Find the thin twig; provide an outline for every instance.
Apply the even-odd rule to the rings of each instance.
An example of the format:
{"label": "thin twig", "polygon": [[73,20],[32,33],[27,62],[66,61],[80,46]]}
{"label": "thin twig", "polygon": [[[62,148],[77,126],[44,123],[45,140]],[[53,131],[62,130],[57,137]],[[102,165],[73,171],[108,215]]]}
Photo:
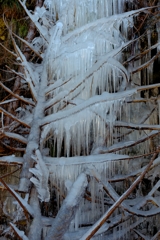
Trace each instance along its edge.
{"label": "thin twig", "polygon": [[91,229],[84,234],[80,240],[90,240],[91,238],[99,229],[111,215],[123,201],[125,199],[129,196],[129,195],[142,180],[147,172],[148,172],[150,168],[153,163],[153,162],[157,156],[159,152],[159,150],[158,148],[156,152],[153,156],[149,163],[145,169],[141,174],[125,192],[110,208],[95,224],[91,227]]}
{"label": "thin twig", "polygon": [[14,120],[18,122],[28,128],[30,128],[30,126],[26,123],[16,117],[8,112],[4,109],[1,107],[0,108],[0,112],[2,112],[9,117]]}
{"label": "thin twig", "polygon": [[0,81],[0,86],[4,88],[3,89],[7,91],[9,93],[14,97],[23,102],[30,105],[35,106],[35,103],[34,102],[21,97],[17,94],[14,93],[1,82]]}

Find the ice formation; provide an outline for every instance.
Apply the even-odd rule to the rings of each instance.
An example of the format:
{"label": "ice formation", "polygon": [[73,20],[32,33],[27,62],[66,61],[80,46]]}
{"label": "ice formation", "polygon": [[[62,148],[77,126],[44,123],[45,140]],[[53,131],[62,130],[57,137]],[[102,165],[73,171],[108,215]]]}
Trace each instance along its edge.
{"label": "ice formation", "polygon": [[[86,25],[79,28],[74,27],[75,30],[66,34],[62,32],[62,38],[58,32],[65,28],[65,22],[63,21],[63,26],[59,21],[52,33],[47,58],[48,64],[47,69],[48,71],[49,85],[46,91],[49,100],[46,103],[45,107],[48,116],[42,120],[42,126],[51,121],[51,124],[45,126],[43,131],[41,140],[42,144],[48,135],[54,135],[53,141],[55,145],[57,156],[60,156],[64,147],[64,156],[90,154],[91,149],[89,149],[92,143],[96,142],[99,136],[105,139],[106,135],[110,135],[108,143],[112,145],[112,127],[114,122],[117,118],[117,115],[121,116],[121,108],[124,101],[128,96],[123,92],[125,89],[129,80],[129,75],[127,71],[120,62],[122,62],[123,57],[121,53],[122,49],[128,46],[129,42],[126,42],[126,35],[118,30],[121,28],[127,29],[126,25],[132,26],[132,19],[129,13],[124,13],[114,17],[106,14],[107,18],[100,19],[97,14],[95,19],[90,24],[86,18]],[[102,97],[105,92],[114,93],[120,91],[119,97],[115,100],[113,95],[113,101],[108,101],[106,93],[106,100]],[[70,120],[61,120],[61,116],[65,114],[65,109],[67,116],[70,115]],[[74,2],[75,12],[79,6],[79,2]],[[56,2],[52,7],[54,10],[59,8]],[[91,0],[85,8],[93,4]],[[96,6],[103,7],[97,1]],[[92,97],[95,102],[90,104]],[[78,141],[75,141],[74,136],[78,137]],[[97,104],[95,95],[100,95],[97,99]],[[79,110],[81,105],[84,109]],[[64,9],[65,11],[65,4],[62,4]],[[65,146],[62,146],[64,141]],[[86,140],[84,142],[84,135]]]}
{"label": "ice formation", "polygon": [[[42,63],[34,64],[27,61],[15,42],[18,55],[25,69],[26,81],[30,88],[33,99],[37,103],[33,117],[35,129],[32,128],[28,141],[27,149],[29,153],[34,149],[36,157],[32,155],[32,159],[36,161],[35,167],[28,169],[34,176],[29,179],[36,187],[39,199],[43,202],[49,202],[50,198],[48,183],[50,180],[50,188],[56,191],[57,208],[60,208],[67,194],[71,190],[76,196],[77,192],[72,186],[80,174],[88,174],[89,184],[85,183],[86,193],[85,198],[81,201],[75,216],[70,225],[64,239],[75,239],[76,230],[82,231],[78,239],[84,235],[83,226],[92,224],[100,218],[109,208],[115,199],[104,193],[104,186],[103,181],[107,182],[116,179],[124,179],[125,173],[129,178],[136,172],[134,176],[139,174],[137,168],[141,167],[139,160],[128,164],[129,154],[133,153],[123,149],[127,146],[133,146],[137,139],[145,140],[147,133],[155,136],[156,132],[149,133],[149,131],[141,132],[123,129],[124,125],[128,127],[140,124],[156,124],[155,117],[151,122],[149,117],[154,113],[155,105],[140,103],[136,109],[132,103],[128,106],[127,101],[131,101],[137,95],[137,91],[130,82],[130,72],[135,71],[142,64],[139,60],[135,61],[135,65],[129,64],[127,70],[123,64],[125,57],[123,51],[127,49],[132,41],[129,40],[131,30],[133,26],[133,16],[137,15],[139,10],[124,12],[126,0],[45,0],[45,7],[39,8],[32,14],[24,7],[28,15],[35,24],[41,35],[34,39],[31,45],[40,56]],[[130,229],[143,222],[141,218],[134,220],[126,211],[122,220],[122,209],[117,209],[112,216],[113,225],[122,222],[118,227],[113,228],[112,236],[109,235],[109,239],[130,239]],[[94,239],[106,239],[104,232],[112,225],[109,221]],[[127,187],[124,183],[115,182],[114,186],[117,192],[125,191]],[[148,151],[150,142],[146,141],[145,145],[139,145],[136,150],[144,153]],[[35,215],[27,202],[17,197],[23,206],[31,215]],[[146,85],[150,81],[153,69],[153,64],[146,71]],[[33,119],[24,115],[20,116],[29,127]],[[136,73],[132,83],[137,84],[140,79],[140,74]],[[50,150],[50,158],[42,155],[47,146]],[[75,199],[70,196],[65,199],[69,207]],[[40,136],[40,147],[38,141],[34,142],[37,128]],[[15,157],[5,157],[4,161],[14,162]],[[148,30],[148,47],[151,47],[150,34]],[[22,239],[26,239],[22,232],[18,232]],[[143,115],[142,109],[146,111],[147,117]],[[25,139],[21,137],[21,142],[26,143]],[[147,57],[152,57],[150,50]],[[26,113],[33,112],[30,108]],[[13,224],[14,231],[18,231]],[[134,47],[138,49],[136,42]],[[22,158],[16,159],[22,162]],[[136,208],[137,213],[141,212]],[[57,23],[52,26],[52,22]],[[97,175],[99,180],[95,179]]]}
{"label": "ice formation", "polygon": [[44,162],[40,152],[39,150],[36,150],[36,157],[33,156],[33,157],[37,163],[36,164],[35,168],[30,168],[29,171],[33,173],[35,177],[31,177],[30,181],[36,186],[38,194],[39,199],[43,202],[48,202],[50,199],[50,194],[49,190],[48,185],[49,172]]}

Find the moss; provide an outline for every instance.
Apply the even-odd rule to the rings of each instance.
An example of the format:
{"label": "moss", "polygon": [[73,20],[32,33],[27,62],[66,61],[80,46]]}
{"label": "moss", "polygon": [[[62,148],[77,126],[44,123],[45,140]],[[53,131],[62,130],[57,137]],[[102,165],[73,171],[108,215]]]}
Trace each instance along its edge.
{"label": "moss", "polygon": [[21,7],[18,1],[12,0],[0,0],[0,6],[3,8],[9,8],[18,7],[16,8],[20,10]]}
{"label": "moss", "polygon": [[27,35],[28,31],[28,26],[24,21],[23,23],[19,22],[18,25],[18,29],[19,27],[18,31],[18,35],[22,38],[23,38]]}
{"label": "moss", "polygon": [[6,19],[10,19],[15,18],[24,17],[25,13],[25,12],[20,4],[17,0],[16,1],[14,0],[0,0],[0,14],[4,14]]}
{"label": "moss", "polygon": [[6,31],[6,28],[4,22],[2,18],[0,18],[0,40],[4,41],[6,38],[6,34],[7,36],[5,29]]}

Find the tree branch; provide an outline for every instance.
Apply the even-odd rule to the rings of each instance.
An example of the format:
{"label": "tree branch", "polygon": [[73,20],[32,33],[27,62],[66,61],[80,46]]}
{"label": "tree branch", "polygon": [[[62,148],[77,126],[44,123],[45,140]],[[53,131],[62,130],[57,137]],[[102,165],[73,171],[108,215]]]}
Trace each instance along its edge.
{"label": "tree branch", "polygon": [[30,205],[26,202],[24,202],[24,199],[20,197],[17,193],[6,184],[4,180],[0,177],[0,181],[7,189],[11,194],[13,197],[14,195],[14,197],[20,205],[24,211],[24,213],[27,219],[28,219],[28,212],[32,218],[34,215],[33,211]]}
{"label": "tree branch", "polygon": [[158,155],[159,149],[158,149],[156,153],[153,156],[149,163],[145,169],[141,174],[125,192],[110,208],[95,224],[91,227],[89,231],[86,232],[80,240],[87,240],[91,239],[91,238],[105,222],[115,210],[123,201],[125,199],[129,196],[129,195],[141,181],[144,177],[147,172],[148,172],[156,157]]}
{"label": "tree branch", "polygon": [[0,81],[0,86],[4,88],[3,89],[7,91],[9,93],[14,97],[23,102],[30,105],[35,106],[35,103],[34,102],[21,97],[17,94],[14,93],[1,82]]}
{"label": "tree branch", "polygon": [[13,35],[20,40],[26,45],[30,48],[30,50],[34,52],[41,60],[43,60],[42,56],[32,47],[32,45],[25,40],[20,37],[14,33],[12,32]]}
{"label": "tree branch", "polygon": [[0,112],[3,112],[5,115],[18,122],[24,126],[28,128],[30,128],[30,126],[26,123],[19,119],[13,115],[9,113],[4,109],[1,107],[0,108]]}
{"label": "tree branch", "polygon": [[81,201],[88,183],[86,174],[83,173],[82,172],[74,183],[69,193],[64,201],[62,206],[59,211],[57,216],[56,217],[50,230],[45,239],[46,240],[60,240],[68,229],[71,221],[72,220],[79,205],[80,201]]}
{"label": "tree branch", "polygon": [[116,127],[124,127],[129,129],[142,130],[160,130],[160,125],[156,125],[142,124],[128,123],[120,121],[116,121],[114,125]]}

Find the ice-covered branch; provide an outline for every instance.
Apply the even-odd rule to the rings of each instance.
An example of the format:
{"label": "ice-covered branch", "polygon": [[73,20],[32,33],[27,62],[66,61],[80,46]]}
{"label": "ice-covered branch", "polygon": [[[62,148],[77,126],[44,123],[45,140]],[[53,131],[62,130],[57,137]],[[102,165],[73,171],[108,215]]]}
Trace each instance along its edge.
{"label": "ice-covered branch", "polygon": [[12,34],[22,42],[29,47],[31,51],[33,51],[36,55],[38,57],[42,60],[43,60],[43,57],[38,53],[40,52],[37,52],[31,44],[27,41],[20,37],[16,34],[12,32]]}
{"label": "ice-covered branch", "polygon": [[148,61],[141,65],[133,69],[132,74],[135,74],[137,72],[142,70],[142,69],[146,68],[158,58],[160,54],[160,52],[158,53]]}
{"label": "ice-covered branch", "polygon": [[159,238],[158,237],[160,236],[160,229],[151,239],[151,240],[155,240]]}
{"label": "ice-covered branch", "polygon": [[46,157],[45,155],[44,159],[45,163],[50,166],[71,166],[75,165],[90,164],[94,163],[95,164],[113,161],[124,160],[128,160],[130,157],[127,155],[115,154],[110,153],[106,154],[101,154],[85,156],[66,157],[55,158],[51,157]]}
{"label": "ice-covered branch", "polygon": [[134,89],[132,90],[130,90],[118,93],[114,93],[110,94],[106,92],[105,91],[102,95],[98,96],[91,97],[91,98],[83,102],[77,106],[76,106],[73,108],[56,113],[49,116],[44,117],[41,121],[41,126],[43,126],[52,122],[54,122],[62,119],[67,118],[67,117],[77,113],[89,107],[99,103],[112,101],[119,100],[119,101],[124,99],[125,98],[131,96],[136,93],[136,90]]}
{"label": "ice-covered branch", "polygon": [[5,145],[5,148],[10,150],[14,152],[23,152],[24,153],[25,152],[25,148],[17,147],[10,146],[3,141],[0,140],[0,142],[4,147]]}
{"label": "ice-covered branch", "polygon": [[0,81],[0,86],[14,97],[23,102],[26,104],[28,104],[34,106],[35,106],[35,103],[34,102],[19,96],[19,95],[14,93],[1,82]]}
{"label": "ice-covered branch", "polygon": [[57,81],[53,83],[48,86],[47,87],[44,91],[45,91],[46,96],[51,92],[55,90],[55,89],[60,87],[67,83],[67,81],[71,80],[71,78],[67,79],[69,80],[64,81],[61,79],[57,79]]}
{"label": "ice-covered branch", "polygon": [[116,21],[120,21],[126,18],[128,18],[132,16],[136,15],[141,12],[147,11],[147,10],[151,8],[141,8],[141,9],[130,11],[120,14],[109,16],[111,17],[102,18],[90,23],[86,24],[83,26],[72,31],[62,38],[62,42],[68,41],[69,40],[74,36],[79,35],[83,32],[88,31],[88,29],[91,29],[98,25],[102,26],[103,25],[106,23],[107,23],[109,27],[109,25]]}
{"label": "ice-covered branch", "polygon": [[138,55],[131,56],[131,57],[127,59],[128,60],[124,62],[123,65],[124,65],[135,60],[137,60],[141,58],[142,56],[143,55],[148,53],[152,50],[156,48],[160,45],[159,41],[158,43],[155,44],[148,48],[144,51],[140,53],[136,54]]}
{"label": "ice-covered branch", "polygon": [[27,144],[27,139],[25,138],[21,135],[15,133],[7,132],[4,131],[1,136],[1,133],[0,135],[0,139],[4,137],[7,137],[15,140],[24,144]]}
{"label": "ice-covered branch", "polygon": [[150,238],[147,236],[146,236],[138,231],[139,230],[134,229],[133,230],[136,234],[140,236],[141,239],[145,240],[149,240]]}
{"label": "ice-covered branch", "polygon": [[43,202],[48,202],[50,199],[50,194],[48,186],[49,171],[48,170],[45,163],[44,162],[41,154],[39,150],[36,150],[35,155],[36,153],[36,158],[34,157],[37,163],[35,166],[35,168],[30,168],[29,171],[35,175],[35,177],[31,177],[30,181],[35,185],[37,190],[39,199]]}
{"label": "ice-covered branch", "polygon": [[[131,174],[123,175],[118,175],[112,178],[108,179],[109,182],[117,182],[122,181],[126,179],[132,178],[133,177],[138,176],[144,171],[145,167],[143,167],[139,169],[130,173]],[[160,158],[157,158],[154,162],[150,169],[151,170],[160,164]],[[140,158],[145,156],[143,155],[138,155],[138,156],[130,158],[131,159]],[[155,153],[151,153],[144,155],[146,156],[156,153],[154,152]]]}
{"label": "ice-covered branch", "polygon": [[15,49],[17,53],[17,54],[21,60],[22,64],[22,65],[24,68],[24,69],[26,76],[26,81],[28,84],[32,94],[33,99],[36,101],[37,101],[37,93],[35,87],[37,84],[36,80],[38,79],[35,79],[36,77],[33,72],[30,66],[29,67],[29,63],[26,59],[26,58],[18,46],[12,36],[12,41]]}
{"label": "ice-covered branch", "polygon": [[89,231],[86,232],[80,240],[87,240],[91,239],[91,238],[105,222],[115,210],[129,195],[141,181],[145,175],[149,170],[155,159],[158,154],[159,149],[154,155],[145,169],[141,174],[133,183],[118,199],[98,221],[91,227]]}
{"label": "ice-covered branch", "polygon": [[34,211],[34,218],[31,225],[28,235],[29,240],[40,240],[42,235],[42,219],[41,214],[39,201],[36,193],[36,189],[34,188],[32,188],[30,196],[30,204],[31,206]]}
{"label": "ice-covered branch", "polygon": [[142,91],[151,89],[158,88],[160,87],[160,83],[156,84],[153,84],[141,86],[136,88],[137,90],[137,92],[141,92]]}
{"label": "ice-covered branch", "polygon": [[47,235],[46,240],[53,240],[51,239],[57,240],[62,239],[63,236],[68,229],[71,221],[72,220],[79,205],[82,199],[86,188],[88,184],[87,177],[88,176],[84,173],[81,173],[77,179],[73,184],[70,191],[67,196],[63,203],[63,204],[58,213],[48,234]]}
{"label": "ice-covered branch", "polygon": [[38,22],[39,18],[36,13],[36,10],[33,15],[32,13],[31,15],[31,13],[27,8],[24,2],[20,0],[18,0],[20,4],[21,4],[24,9],[26,13],[29,17],[31,20],[35,25],[40,34],[44,39],[48,44],[48,42],[46,37],[47,33],[47,29],[44,28],[46,27],[40,26],[42,25]]}
{"label": "ice-covered branch", "polygon": [[33,218],[34,214],[34,213],[30,205],[22,198],[11,188],[8,186],[2,178],[0,178],[0,182],[2,182],[2,183],[7,189],[11,194],[14,198],[15,196],[15,198],[20,205],[24,211],[24,213],[27,219],[28,219],[28,212]]}
{"label": "ice-covered branch", "polygon": [[11,223],[10,224],[11,228],[13,229],[15,234],[18,238],[18,239],[23,240],[29,240],[25,234],[24,231],[21,231],[17,228],[15,224]]}
{"label": "ice-covered branch", "polygon": [[0,102],[0,105],[8,104],[9,103],[17,101],[17,99],[13,99],[15,98],[7,100],[6,100],[2,102]]}
{"label": "ice-covered branch", "polygon": [[15,157],[15,155],[9,155],[11,156],[6,156],[0,157],[0,164],[4,164],[9,165],[7,164],[13,165],[11,164],[16,165],[22,165],[23,163],[23,158],[21,157]]}
{"label": "ice-covered branch", "polygon": [[154,125],[144,124],[140,124],[128,123],[120,121],[118,121],[114,123],[114,126],[117,127],[123,127],[131,129],[140,130],[160,130],[160,125]]}
{"label": "ice-covered branch", "polygon": [[[56,97],[47,102],[45,107],[46,109],[54,105],[56,103],[61,101],[58,99],[64,99],[66,96],[68,101],[70,98],[73,99],[73,95],[72,97],[73,92],[77,90],[85,81],[87,85],[87,83],[93,76],[93,78],[94,79],[95,74],[99,71],[103,72],[103,68],[107,68],[108,66],[112,66],[112,68],[116,71],[121,73],[124,78],[126,83],[128,82],[129,76],[127,71],[120,62],[119,63],[116,59],[112,58],[121,51],[123,47],[126,47],[129,43],[127,42],[121,46],[107,53],[102,57],[100,57],[96,63],[83,74],[83,76],[81,76],[81,74],[75,78],[76,77],[70,77],[66,80],[63,81],[60,79],[53,84],[52,84],[45,90],[46,94],[62,86],[66,85],[67,90],[68,88],[68,84],[70,84],[69,88],[69,90],[67,91],[60,92],[60,94],[56,95]],[[74,79],[75,79],[71,85],[70,82]],[[79,94],[81,90],[79,88]],[[71,97],[67,97],[70,95],[71,93]],[[95,80],[93,80],[93,81],[97,81]],[[76,95],[78,94],[77,92]]]}
{"label": "ice-covered branch", "polygon": [[[154,198],[150,196],[147,196],[143,198],[142,201],[141,201],[135,205],[136,206],[131,207],[124,202],[121,203],[122,208],[126,211],[132,214],[139,216],[147,217],[155,215],[159,213],[160,213],[160,208],[158,202]],[[110,182],[104,183],[101,181],[96,177],[96,180],[102,184],[104,189],[107,193],[114,201],[118,201],[118,200],[120,197],[109,183]],[[152,204],[157,205],[158,208],[152,208],[148,211],[138,210],[143,207],[147,202],[152,202]]]}
{"label": "ice-covered branch", "polygon": [[18,122],[24,126],[28,128],[30,128],[30,126],[28,124],[14,116],[14,115],[11,114],[1,107],[0,108],[0,112],[3,112],[5,115]]}
{"label": "ice-covered branch", "polygon": [[132,141],[122,142],[112,145],[112,146],[105,150],[100,150],[100,153],[104,154],[105,153],[110,153],[114,152],[127,148],[137,145],[149,139],[151,139],[157,135],[160,134],[160,132],[158,131],[152,131],[152,132],[148,134],[149,135],[143,137],[136,141]]}

